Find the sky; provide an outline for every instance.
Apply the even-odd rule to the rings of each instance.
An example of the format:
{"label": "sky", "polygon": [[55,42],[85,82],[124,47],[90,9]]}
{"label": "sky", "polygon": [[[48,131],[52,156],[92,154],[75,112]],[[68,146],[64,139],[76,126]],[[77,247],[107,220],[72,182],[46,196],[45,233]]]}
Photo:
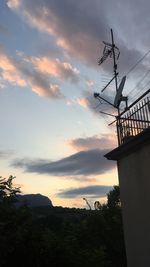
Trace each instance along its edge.
{"label": "sky", "polygon": [[[40,193],[47,196],[51,199],[54,206],[73,207],[85,208],[84,196],[92,204],[97,200],[103,202],[112,186],[118,184],[118,179],[116,163],[105,159],[104,155],[117,146],[117,140],[115,124],[107,126],[113,119],[109,116],[103,115],[98,111],[105,111],[115,115],[117,111],[105,103],[93,98],[93,92],[99,92],[113,76],[112,58],[107,59],[102,65],[98,67],[98,60],[102,56],[104,46],[103,41],[111,42],[110,29],[113,28],[115,42],[120,51],[120,56],[117,62],[119,74],[119,81],[127,73],[127,79],[124,89],[124,95],[128,96],[129,104],[133,102],[137,97],[148,89],[150,84],[149,52],[150,46],[150,19],[149,15],[150,5],[149,0],[117,1],[84,0],[80,1],[70,0],[0,0],[0,122],[1,126],[0,137],[0,152],[1,176],[6,177],[10,175],[16,176],[15,183],[20,186],[23,194],[34,193]],[[114,82],[105,91],[103,95],[112,102],[115,96]],[[147,54],[131,72],[132,67],[146,54]]]}

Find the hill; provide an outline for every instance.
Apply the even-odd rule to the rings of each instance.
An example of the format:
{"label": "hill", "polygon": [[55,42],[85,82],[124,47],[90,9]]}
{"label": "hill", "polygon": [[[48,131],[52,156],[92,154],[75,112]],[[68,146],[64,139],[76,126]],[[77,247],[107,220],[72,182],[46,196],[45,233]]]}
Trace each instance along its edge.
{"label": "hill", "polygon": [[52,206],[52,201],[47,197],[40,194],[26,194],[24,195],[17,195],[16,198],[17,201],[15,205],[18,207],[19,206],[26,205],[30,207],[40,207],[45,206],[52,207],[53,205]]}

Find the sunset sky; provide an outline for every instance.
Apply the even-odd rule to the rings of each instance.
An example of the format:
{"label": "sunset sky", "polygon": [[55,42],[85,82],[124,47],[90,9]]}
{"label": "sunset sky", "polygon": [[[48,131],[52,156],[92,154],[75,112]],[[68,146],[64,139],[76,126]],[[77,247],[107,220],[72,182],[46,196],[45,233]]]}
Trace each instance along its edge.
{"label": "sunset sky", "polygon": [[[100,114],[100,110],[116,114],[114,110],[104,103],[100,104],[93,96],[94,91],[99,92],[113,76],[112,60],[108,59],[102,66],[98,66],[98,60],[102,55],[104,46],[102,41],[111,42],[110,27],[114,32],[115,42],[121,53],[118,61],[119,79],[126,75],[132,67],[150,48],[150,2],[146,0],[141,1],[137,0],[129,1],[118,0],[114,1],[86,0],[0,0],[0,123],[1,127],[0,136],[0,152],[1,176],[6,177],[12,174],[16,176],[15,183],[20,185],[23,193],[40,193],[49,197],[55,206],[80,207],[85,207],[83,197],[87,198],[92,205],[96,199],[102,201],[112,186],[118,183],[117,171],[114,162],[108,161],[102,156],[117,146],[116,132],[115,125],[109,127],[108,123],[112,121],[111,117]],[[129,97],[129,103],[133,102],[137,97],[148,89],[150,85],[150,53],[127,76],[127,81],[123,93]],[[115,94],[114,83],[106,89],[103,95],[113,102]]]}

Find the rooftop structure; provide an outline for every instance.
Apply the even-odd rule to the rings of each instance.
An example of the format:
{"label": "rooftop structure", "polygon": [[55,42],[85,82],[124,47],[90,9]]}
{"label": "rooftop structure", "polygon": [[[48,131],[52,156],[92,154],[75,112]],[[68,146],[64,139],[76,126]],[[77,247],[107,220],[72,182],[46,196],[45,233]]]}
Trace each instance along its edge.
{"label": "rooftop structure", "polygon": [[124,111],[117,116],[117,124],[116,122],[117,127],[118,141],[119,146],[127,142],[144,131],[150,127],[150,89],[147,91],[134,102]]}
{"label": "rooftop structure", "polygon": [[[118,87],[118,76],[116,60],[118,59],[115,54],[118,50],[114,43],[113,32],[111,29],[112,43],[108,44],[104,42],[105,46],[103,55],[99,62],[99,65],[103,63],[107,58],[113,55],[114,69],[114,76],[102,90],[101,93],[108,87],[113,80],[115,80],[116,92],[114,102],[109,101],[103,97],[99,93],[95,93],[94,97],[100,101],[103,100],[112,107],[117,110],[117,115],[110,114],[105,112],[100,112],[115,117],[115,119],[110,125],[115,122],[116,123],[118,142],[118,147],[114,149],[104,156],[108,159],[117,161],[118,175],[119,181],[123,220],[125,241],[126,248],[127,262],[127,267],[135,267],[150,266],[150,255],[149,251],[150,237],[150,233],[149,229],[150,225],[150,152],[150,89],[145,92],[130,105],[128,105],[128,97],[122,95],[127,73],[122,79]],[[147,52],[131,69],[128,73],[132,71],[134,68],[149,52]]]}

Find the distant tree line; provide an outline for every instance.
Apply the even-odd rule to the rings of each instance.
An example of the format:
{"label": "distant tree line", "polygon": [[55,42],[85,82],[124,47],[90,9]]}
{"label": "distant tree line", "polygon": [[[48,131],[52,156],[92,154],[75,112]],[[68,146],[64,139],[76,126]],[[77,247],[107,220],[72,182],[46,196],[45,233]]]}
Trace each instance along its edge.
{"label": "distant tree line", "polygon": [[67,267],[126,267],[126,261],[123,232],[119,186],[114,186],[107,196],[107,203],[99,206],[97,210],[73,209],[58,207],[40,207],[32,209],[25,205],[18,208],[14,205],[15,201],[15,196],[20,192],[20,188],[13,187],[13,181],[14,177],[11,176],[7,179],[0,177],[0,267],[11,266],[18,266],[22,267],[26,266],[39,267],[43,267],[47,266],[56,267],[62,266]]}

